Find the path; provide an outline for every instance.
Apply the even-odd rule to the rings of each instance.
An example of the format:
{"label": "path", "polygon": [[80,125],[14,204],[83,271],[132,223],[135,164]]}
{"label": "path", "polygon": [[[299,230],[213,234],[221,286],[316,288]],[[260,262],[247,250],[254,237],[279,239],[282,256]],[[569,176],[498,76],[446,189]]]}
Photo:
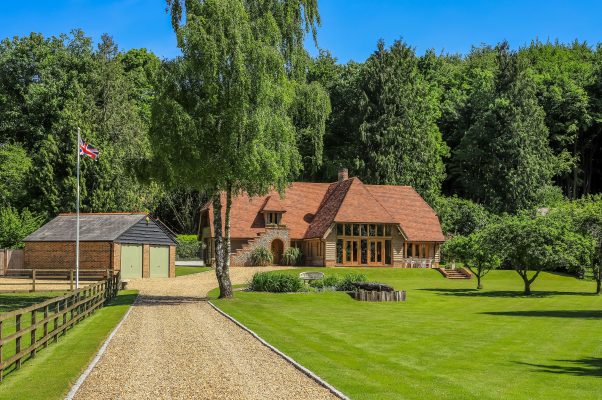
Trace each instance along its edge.
{"label": "path", "polygon": [[[143,279],[130,282],[130,286],[140,290],[140,296],[128,318],[114,337],[100,361],[76,394],[75,399],[322,399],[334,399],[333,395],[264,346],[250,335],[212,309],[205,299],[207,292],[217,286],[214,272],[207,272],[170,279]],[[232,268],[231,277],[234,284],[246,282],[257,269],[251,268]]]}

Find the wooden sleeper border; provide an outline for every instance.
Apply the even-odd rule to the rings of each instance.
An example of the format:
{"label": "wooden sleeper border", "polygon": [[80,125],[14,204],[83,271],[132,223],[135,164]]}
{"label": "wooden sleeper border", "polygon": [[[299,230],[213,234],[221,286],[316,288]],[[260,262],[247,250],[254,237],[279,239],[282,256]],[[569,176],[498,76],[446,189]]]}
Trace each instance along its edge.
{"label": "wooden sleeper border", "polygon": [[354,298],[359,301],[380,302],[395,302],[406,301],[406,291],[371,291],[359,289],[354,292]]}

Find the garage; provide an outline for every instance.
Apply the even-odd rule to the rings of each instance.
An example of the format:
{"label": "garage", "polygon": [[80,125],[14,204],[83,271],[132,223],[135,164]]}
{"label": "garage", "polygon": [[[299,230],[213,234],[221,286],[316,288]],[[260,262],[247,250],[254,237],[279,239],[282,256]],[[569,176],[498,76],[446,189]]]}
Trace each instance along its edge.
{"label": "garage", "polygon": [[143,258],[143,245],[121,245],[121,275],[122,279],[142,278],[143,274],[142,262]]}
{"label": "garage", "polygon": [[150,246],[150,277],[158,277],[165,278],[169,276],[169,247],[165,246]]}
{"label": "garage", "polygon": [[[80,213],[80,272],[107,271],[105,270],[121,271],[122,279],[127,280],[141,278],[160,278],[175,277],[175,235],[159,221],[144,213]],[[77,219],[75,214],[59,214],[59,215],[26,238],[24,252],[24,269],[75,269],[75,236]]]}

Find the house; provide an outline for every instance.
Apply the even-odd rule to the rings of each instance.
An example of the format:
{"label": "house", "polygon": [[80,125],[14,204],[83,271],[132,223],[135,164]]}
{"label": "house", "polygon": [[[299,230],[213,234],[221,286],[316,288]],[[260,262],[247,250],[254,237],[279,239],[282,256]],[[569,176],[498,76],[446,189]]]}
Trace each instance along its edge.
{"label": "house", "polygon": [[[300,247],[305,258],[305,264],[315,266],[367,266],[432,267],[438,265],[440,254],[440,245],[445,241],[437,215],[415,190],[410,186],[369,185],[356,178],[349,178],[346,168],[339,171],[338,181],[333,183],[316,183],[294,182],[285,192],[282,198],[274,191],[265,196],[251,197],[244,194],[233,199],[231,213],[231,266],[250,266],[250,255],[255,247],[264,246],[272,251],[275,264],[280,263],[283,254],[289,246]],[[209,202],[201,210],[199,237],[205,244],[204,259],[208,264],[214,261],[213,207]]]}
{"label": "house", "polygon": [[[160,222],[152,219],[145,213],[81,213],[80,218],[80,270],[120,270],[123,279],[154,277],[175,277],[175,236]],[[61,214],[24,239],[24,268],[29,269],[67,269],[75,267],[76,214]]]}

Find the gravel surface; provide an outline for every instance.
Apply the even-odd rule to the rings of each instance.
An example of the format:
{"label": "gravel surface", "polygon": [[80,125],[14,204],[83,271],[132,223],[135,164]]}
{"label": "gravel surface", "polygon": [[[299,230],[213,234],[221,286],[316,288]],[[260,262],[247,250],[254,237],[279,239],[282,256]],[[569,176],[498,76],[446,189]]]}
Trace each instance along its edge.
{"label": "gravel surface", "polygon": [[[218,286],[213,270],[201,273],[169,279],[142,279],[131,281],[128,286],[140,290],[140,295],[130,315],[112,340],[101,359],[75,396],[76,399],[300,399],[332,399],[336,397],[264,346],[251,336],[211,308],[205,297],[208,291]],[[232,284],[245,283],[257,269],[253,268],[231,268]]]}

